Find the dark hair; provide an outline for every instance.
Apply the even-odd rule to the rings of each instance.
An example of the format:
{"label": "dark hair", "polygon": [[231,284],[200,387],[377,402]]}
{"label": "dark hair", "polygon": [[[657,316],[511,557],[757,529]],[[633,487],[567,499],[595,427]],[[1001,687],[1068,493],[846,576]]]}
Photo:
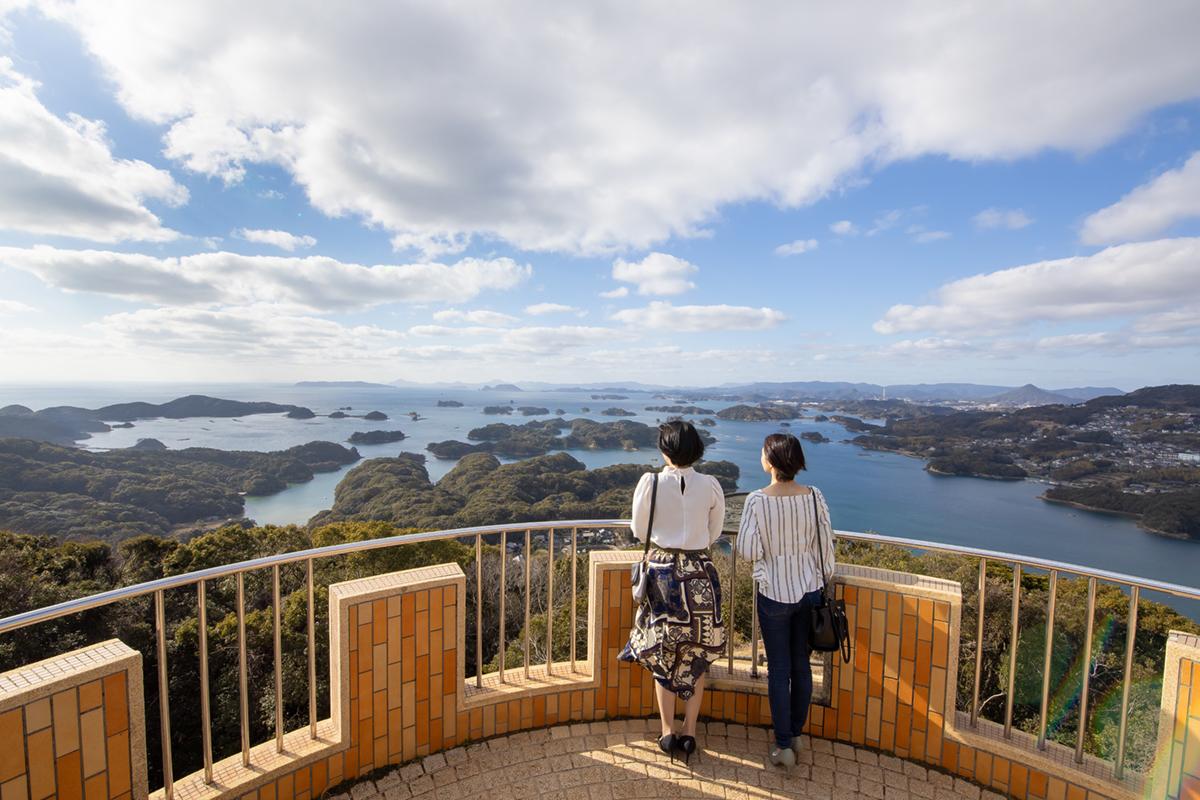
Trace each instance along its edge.
{"label": "dark hair", "polygon": [[786,481],[793,480],[797,472],[806,469],[805,457],[800,441],[793,435],[789,433],[776,433],[767,436],[764,441],[764,448],[768,463],[777,471],[779,480]]}
{"label": "dark hair", "polygon": [[661,452],[670,459],[673,464],[680,467],[690,466],[702,458],[705,448],[703,441],[692,423],[679,420],[673,420],[659,425],[658,446]]}

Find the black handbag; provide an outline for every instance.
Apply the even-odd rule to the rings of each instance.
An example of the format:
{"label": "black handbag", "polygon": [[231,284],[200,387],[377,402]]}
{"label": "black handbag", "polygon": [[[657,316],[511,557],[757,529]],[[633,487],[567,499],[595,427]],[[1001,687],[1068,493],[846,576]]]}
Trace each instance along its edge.
{"label": "black handbag", "polygon": [[[846,614],[844,601],[836,599],[831,582],[824,582],[821,591],[821,598],[818,605],[812,608],[810,626],[809,645],[812,650],[819,652],[836,652],[840,650],[844,662],[848,663],[851,658],[850,630]],[[809,488],[813,493],[813,516],[816,533],[816,540],[822,580],[825,575],[820,523],[816,508],[817,503],[815,489]],[[832,531],[828,534],[832,537]]]}
{"label": "black handbag", "polygon": [[653,473],[653,484],[650,509],[645,546],[641,560],[632,566],[631,571],[632,594],[635,602],[641,604],[646,598],[648,592],[649,580],[648,552],[650,548],[653,525],[659,474]]}

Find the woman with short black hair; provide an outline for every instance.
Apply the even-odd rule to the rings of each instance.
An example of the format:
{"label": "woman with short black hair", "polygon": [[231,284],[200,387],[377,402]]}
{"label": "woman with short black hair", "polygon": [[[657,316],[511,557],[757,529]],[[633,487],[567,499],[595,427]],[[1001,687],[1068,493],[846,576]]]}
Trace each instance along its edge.
{"label": "woman with short black hair", "polygon": [[792,766],[795,762],[812,695],[812,677],[808,639],[813,607],[820,602],[822,589],[834,574],[834,547],[828,505],[818,488],[795,484],[795,475],[807,467],[801,443],[794,435],[779,432],[765,438],[760,460],[763,469],[771,478],[769,485],[747,495],[736,545],[738,556],[752,561],[752,573],[758,587],[757,610],[768,663],[768,693],[774,731],[774,743],[769,747],[768,756],[773,765]]}
{"label": "woman with short black hair", "polygon": [[[681,753],[687,761],[696,749],[695,735],[708,666],[721,655],[725,644],[719,578],[706,550],[721,534],[725,508],[723,489],[715,477],[697,472],[693,466],[703,455],[704,443],[692,423],[675,420],[659,426],[659,446],[665,465],[660,473],[644,473],[634,492],[631,530],[637,540],[646,543],[649,536],[648,566],[650,579],[646,599],[637,609],[630,640],[619,656],[621,660],[639,663],[654,675],[661,722],[660,749],[670,754]],[[686,702],[682,733],[675,732],[675,697]]]}

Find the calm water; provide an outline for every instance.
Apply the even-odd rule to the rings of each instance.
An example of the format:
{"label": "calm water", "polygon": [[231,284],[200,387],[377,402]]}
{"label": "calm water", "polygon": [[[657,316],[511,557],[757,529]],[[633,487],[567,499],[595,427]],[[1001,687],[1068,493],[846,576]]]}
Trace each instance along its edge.
{"label": "calm water", "polygon": [[[810,467],[804,480],[822,487],[831,505],[835,527],[1027,554],[1194,586],[1200,564],[1200,545],[1146,534],[1128,519],[1068,508],[1036,499],[1045,487],[1038,483],[934,476],[923,470],[921,461],[893,454],[869,452],[843,442],[851,436],[836,424],[794,420],[791,431],[817,430],[832,440],[829,444],[804,443]],[[233,419],[146,420],[81,442],[84,447],[99,449],[127,447],[144,437],[155,437],[171,448],[197,446],[249,450],[277,450],[316,439],[343,442],[356,430],[402,430],[409,438],[396,444],[357,447],[364,458],[388,456],[404,451],[423,453],[428,442],[465,438],[470,429],[495,421],[522,423],[528,418],[482,415],[482,406],[510,403],[563,409],[570,420],[589,406],[591,419],[604,420],[597,412],[614,405],[638,413],[632,419],[651,424],[666,414],[645,411],[645,406],[672,404],[643,393],[629,393],[627,401],[590,400],[590,393],[441,391],[419,389],[302,387],[287,385],[130,385],[45,387],[0,386],[0,406],[17,402],[35,408],[64,404],[92,407],[135,400],[162,402],[191,392],[238,400],[262,400],[307,406],[320,415],[351,405],[353,415],[379,409],[391,417],[385,422],[345,419],[290,420],[280,415],[256,415]],[[332,504],[334,489],[348,467],[268,497],[247,497],[246,515],[260,523],[301,523]],[[757,459],[763,436],[779,429],[775,423],[718,422],[709,458],[733,460],[742,470],[740,489],[753,489],[766,482]],[[636,462],[657,463],[658,452],[570,452],[589,467]],[[435,482],[454,465],[429,456],[427,467]],[[1200,620],[1200,602],[1171,601],[1175,607]],[[438,399],[460,400],[464,408],[437,408]],[[412,410],[427,418],[415,422],[405,415]],[[698,404],[718,411],[725,404]]]}

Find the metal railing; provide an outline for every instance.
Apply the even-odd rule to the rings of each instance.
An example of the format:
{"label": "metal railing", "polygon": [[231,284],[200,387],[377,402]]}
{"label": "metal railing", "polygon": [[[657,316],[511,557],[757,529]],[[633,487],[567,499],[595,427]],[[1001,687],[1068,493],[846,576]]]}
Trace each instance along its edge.
{"label": "metal railing", "polygon": [[[239,723],[242,765],[250,766],[251,754],[246,626],[245,575],[262,570],[271,570],[274,694],[274,735],[277,751],[283,750],[284,724],[282,665],[280,567],[303,564],[305,579],[309,734],[317,739],[317,704],[314,563],[324,559],[409,545],[450,540],[473,540],[475,561],[475,669],[474,686],[483,687],[483,584],[484,540],[489,537],[498,538],[500,585],[496,681],[506,682],[508,546],[511,534],[523,535],[524,621],[524,678],[530,677],[533,533],[545,532],[547,538],[546,675],[553,674],[555,531],[570,531],[570,672],[577,672],[576,629],[578,538],[579,530],[627,530],[629,520],[606,519],[541,522],[474,527],[349,542],[263,557],[128,586],[0,619],[1,634],[137,598],[153,596],[164,794],[167,800],[174,798],[164,592],[194,588],[197,602],[202,754],[204,781],[213,781],[212,723],[209,696],[207,582],[235,577],[238,660]],[[1003,735],[1011,736],[1022,569],[1044,570],[1049,576],[1046,641],[1037,746],[1045,748],[1056,595],[1059,573],[1079,576],[1088,580],[1086,636],[1082,652],[1086,654],[1075,760],[1082,761],[1088,709],[1087,704],[1097,580],[1129,589],[1130,599],[1114,778],[1120,780],[1124,775],[1126,729],[1138,604],[1141,589],[1200,600],[1199,589],[1054,561],[970,547],[868,533],[835,531],[836,539],[979,558],[979,586],[976,642],[983,642],[988,563],[1010,564],[1013,569],[1009,671]],[[730,552],[728,624],[731,630],[738,618],[736,546]],[[751,605],[750,674],[758,675],[758,621],[755,591]],[[976,648],[970,723],[978,725],[982,646]],[[727,664],[732,672],[735,658],[733,635],[727,636]]]}

